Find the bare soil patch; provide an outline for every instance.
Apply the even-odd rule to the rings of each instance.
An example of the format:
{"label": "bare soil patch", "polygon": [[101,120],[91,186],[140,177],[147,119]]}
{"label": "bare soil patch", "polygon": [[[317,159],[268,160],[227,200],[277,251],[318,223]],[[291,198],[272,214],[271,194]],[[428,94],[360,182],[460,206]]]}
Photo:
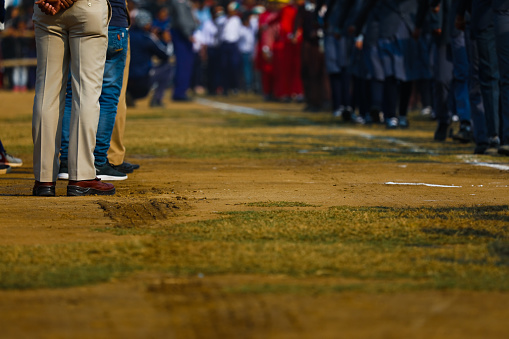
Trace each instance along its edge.
{"label": "bare soil patch", "polygon": [[[63,289],[17,290],[0,291],[0,330],[3,338],[329,338],[509,338],[509,293],[493,291],[430,291],[391,293],[362,293],[346,291],[327,295],[308,295],[290,292],[254,293],[238,291],[238,287],[247,284],[283,284],[296,279],[285,276],[220,275],[177,278],[163,272],[144,272],[104,284]],[[0,177],[0,246],[13,246],[95,242],[115,242],[126,239],[97,229],[143,225],[156,228],[160,222],[169,225],[218,218],[222,212],[253,210],[252,202],[286,201],[304,203],[322,210],[334,206],[437,207],[482,206],[507,206],[509,179],[507,171],[473,165],[461,162],[433,163],[358,162],[329,159],[191,159],[134,155],[127,159],[142,166],[125,181],[115,183],[118,194],[113,197],[65,197],[65,182],[58,182],[57,197],[45,199],[30,196],[33,177],[30,152],[21,153],[25,163],[22,168]],[[30,96],[0,92],[0,114],[5,124],[28,124],[23,118],[30,110]],[[299,284],[319,284],[338,283],[338,278],[305,278]],[[387,182],[424,183],[450,187],[391,185]],[[283,207],[297,212],[310,207]],[[143,101],[136,110],[148,109]],[[129,124],[128,129],[136,129],[136,124]],[[30,130],[18,139],[29,137]],[[8,148],[8,140],[1,139]]]}

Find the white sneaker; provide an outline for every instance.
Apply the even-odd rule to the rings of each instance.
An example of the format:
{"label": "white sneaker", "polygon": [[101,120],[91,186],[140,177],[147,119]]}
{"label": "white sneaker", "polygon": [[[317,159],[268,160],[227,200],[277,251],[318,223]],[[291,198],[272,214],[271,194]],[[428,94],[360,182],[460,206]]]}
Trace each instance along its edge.
{"label": "white sneaker", "polygon": [[6,152],[2,152],[0,155],[0,164],[3,164],[8,165],[11,167],[19,167],[23,165],[23,164],[22,160],[11,155]]}

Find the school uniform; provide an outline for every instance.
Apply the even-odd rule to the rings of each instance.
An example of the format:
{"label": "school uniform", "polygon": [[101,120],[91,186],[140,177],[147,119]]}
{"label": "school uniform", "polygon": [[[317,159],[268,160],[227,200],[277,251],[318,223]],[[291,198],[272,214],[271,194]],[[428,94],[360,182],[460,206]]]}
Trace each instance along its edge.
{"label": "school uniform", "polygon": [[220,39],[221,45],[221,67],[223,75],[222,81],[223,90],[223,94],[227,95],[230,90],[238,90],[240,81],[239,80],[239,75],[241,63],[241,57],[238,44],[240,39],[240,32],[242,25],[240,18],[236,15],[234,15],[227,18],[221,31]]}

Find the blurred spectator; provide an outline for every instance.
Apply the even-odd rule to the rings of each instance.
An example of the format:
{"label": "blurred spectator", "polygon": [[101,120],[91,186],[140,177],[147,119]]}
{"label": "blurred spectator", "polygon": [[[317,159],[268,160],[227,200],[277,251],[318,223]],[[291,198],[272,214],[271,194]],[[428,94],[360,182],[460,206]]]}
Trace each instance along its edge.
{"label": "blurred spectator", "polygon": [[241,59],[239,48],[240,30],[241,32],[242,23],[238,15],[239,4],[235,2],[228,3],[226,19],[220,35],[221,47],[221,62],[223,94],[227,95],[231,92],[237,92],[239,88],[239,78]]}
{"label": "blurred spectator", "polygon": [[246,92],[250,92],[254,90],[253,77],[253,61],[255,42],[255,33],[251,25],[251,14],[252,13],[248,12],[243,14],[242,21],[242,26],[240,30],[239,46],[239,50],[241,54],[242,73],[244,82],[244,89]]}
{"label": "blurred spectator", "polygon": [[[168,61],[169,55],[167,44],[170,38],[168,34],[165,35],[165,41],[159,40],[156,35],[151,32],[152,26],[152,16],[147,10],[140,9],[129,32],[131,52],[131,61],[129,71],[129,79],[127,89],[127,98],[129,106],[133,106],[135,100],[146,97],[154,84],[156,85],[151,102],[151,106],[161,106],[164,92],[168,85],[171,78],[171,66]],[[153,66],[152,57],[158,58],[160,62],[157,66]]]}
{"label": "blurred spectator", "polygon": [[195,17],[193,16],[191,4],[188,0],[170,0],[171,34],[176,60],[176,70],[174,80],[174,90],[172,98],[175,101],[189,101],[187,94],[190,85],[194,60],[193,49],[193,45],[194,39],[193,34],[198,26]]}

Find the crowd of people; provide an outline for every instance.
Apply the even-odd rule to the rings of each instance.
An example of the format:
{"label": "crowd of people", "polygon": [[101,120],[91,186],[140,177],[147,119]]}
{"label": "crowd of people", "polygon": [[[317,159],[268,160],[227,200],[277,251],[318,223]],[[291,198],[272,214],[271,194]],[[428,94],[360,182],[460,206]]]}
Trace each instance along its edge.
{"label": "crowd of people", "polygon": [[[150,96],[150,106],[162,106],[165,93],[170,90],[172,101],[190,101],[189,93],[229,96],[241,91],[259,93],[266,100],[281,102],[303,102],[305,111],[314,112],[328,110],[336,117],[360,124],[382,123],[389,129],[409,127],[408,110],[420,104],[422,114],[438,121],[433,140],[443,141],[450,137],[462,143],[475,142],[475,154],[509,155],[509,16],[509,0],[179,0],[111,0],[124,8],[128,23],[124,24],[130,45],[127,56],[125,96],[127,105],[135,105],[136,100]],[[6,28],[2,36],[2,58],[29,58],[35,56],[32,29],[34,22],[30,5],[20,2],[9,7]],[[3,75],[13,90],[22,91],[32,86],[29,66],[18,62]],[[67,3],[70,8],[75,0],[38,0],[42,12],[51,16],[55,6]],[[459,120],[459,130],[450,131],[453,119]],[[106,161],[104,153],[109,142],[103,142],[102,161]],[[113,116],[107,119],[111,130]],[[111,138],[109,130],[102,138]]]}

